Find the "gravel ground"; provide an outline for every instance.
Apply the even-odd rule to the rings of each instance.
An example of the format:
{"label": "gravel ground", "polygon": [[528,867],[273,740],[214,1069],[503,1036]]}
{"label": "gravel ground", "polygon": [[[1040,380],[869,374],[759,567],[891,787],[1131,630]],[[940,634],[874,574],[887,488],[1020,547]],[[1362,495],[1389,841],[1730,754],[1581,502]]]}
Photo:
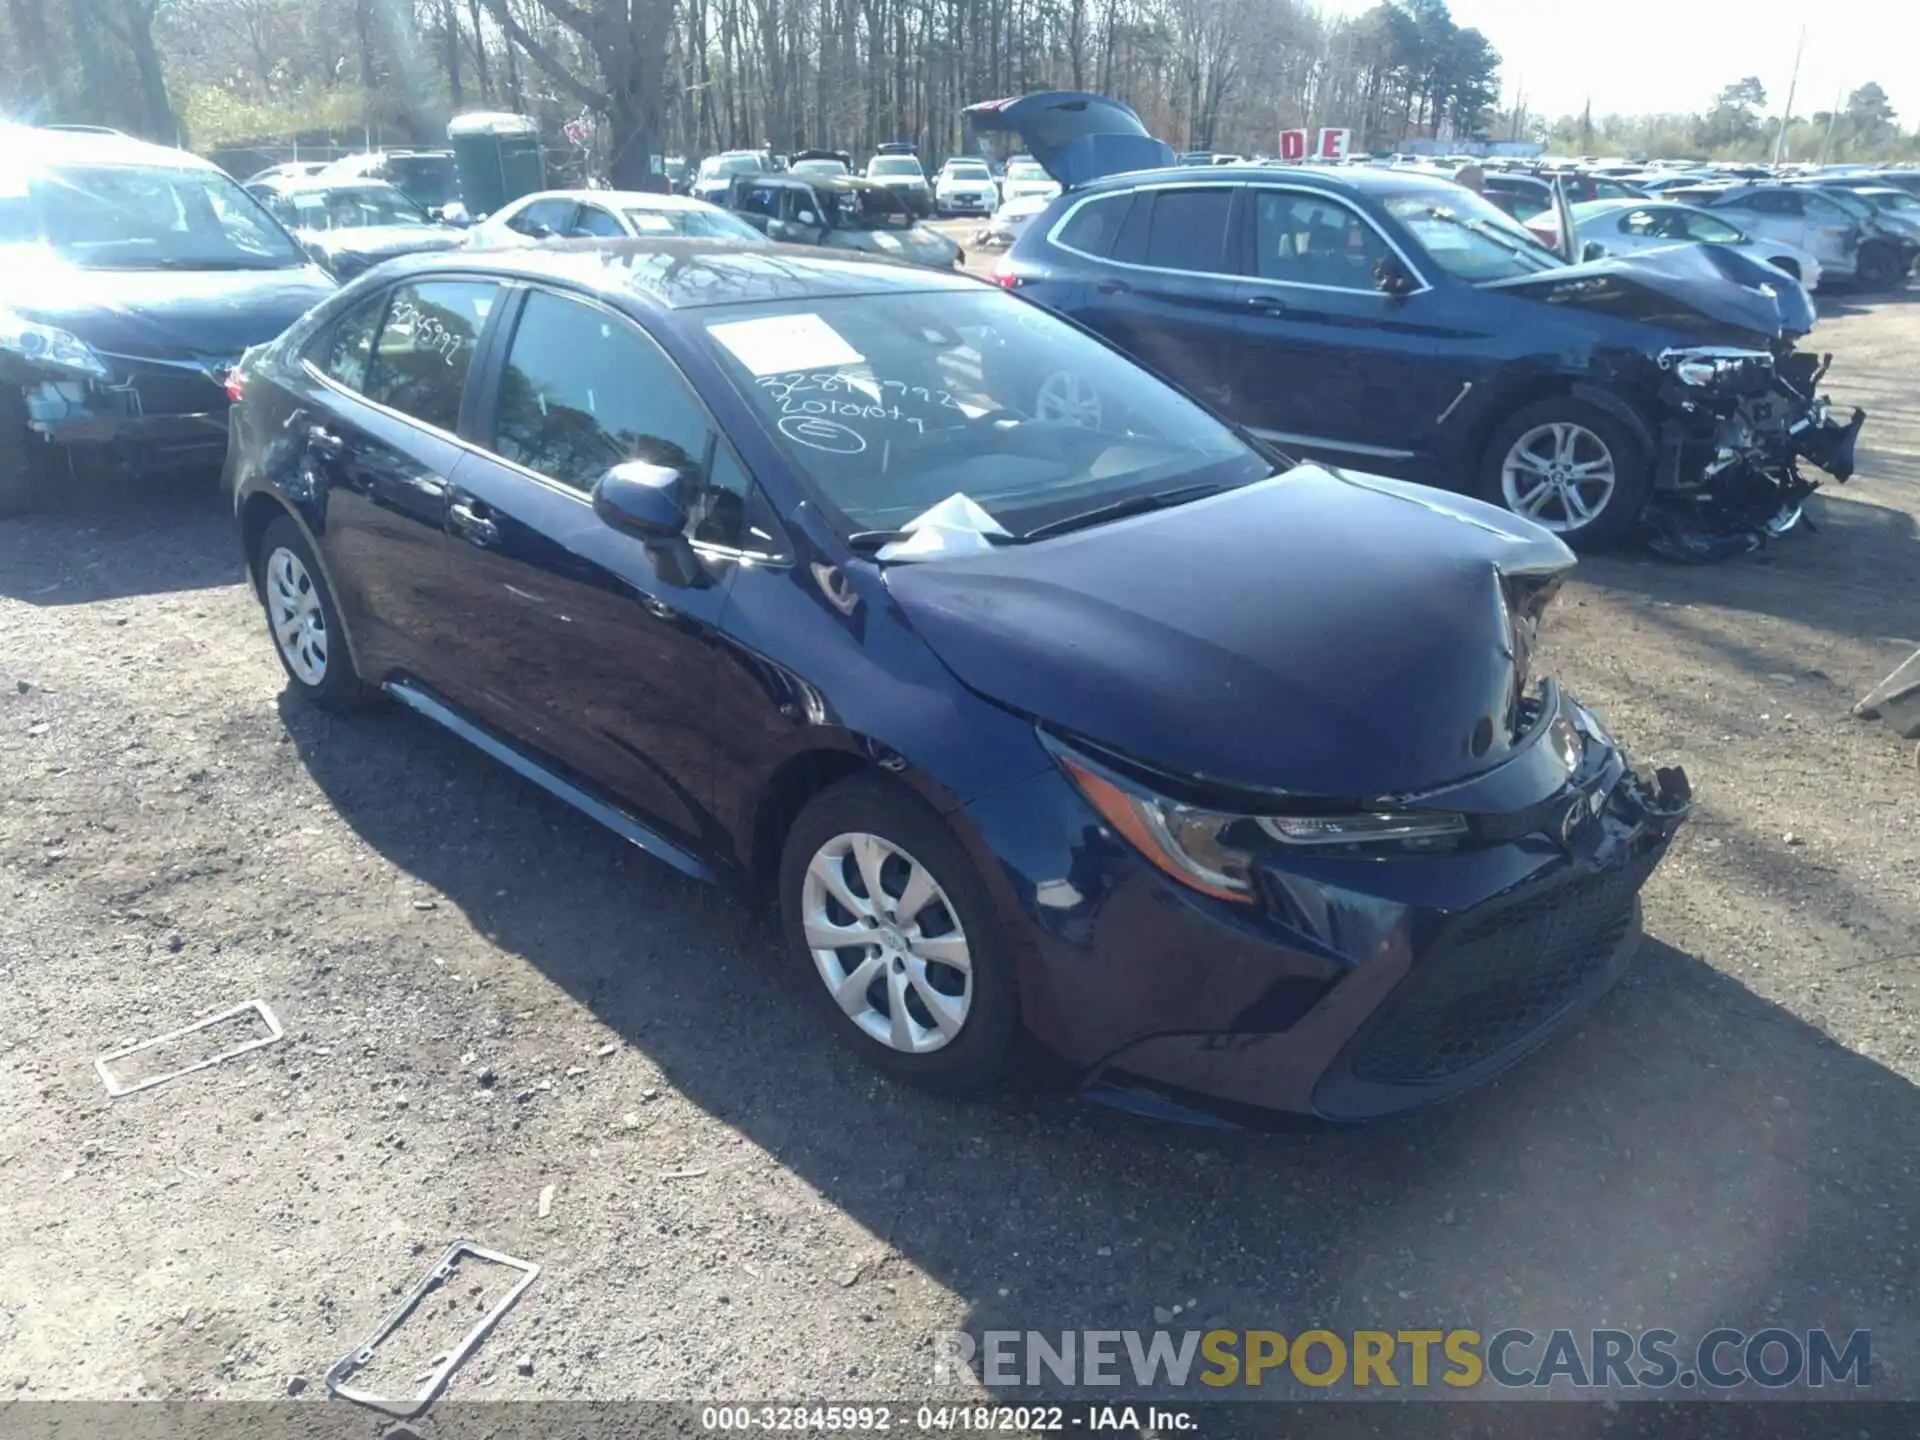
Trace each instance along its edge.
{"label": "gravel ground", "polygon": [[[1044,1091],[952,1105],[884,1084],[793,1016],[808,978],[780,959],[769,922],[675,876],[431,727],[395,710],[339,722],[290,705],[218,501],[204,488],[174,488],[0,525],[0,1335],[0,1392],[35,1398],[320,1396],[319,1378],[456,1236],[540,1262],[544,1273],[452,1382],[455,1398],[918,1398],[932,1393],[932,1335],[945,1329],[1579,1327],[1871,1327],[1878,1393],[1920,1396],[1915,1210],[1920,780],[1911,743],[1847,717],[1850,703],[1920,642],[1920,290],[1892,300],[1828,305],[1835,393],[1874,412],[1860,479],[1814,504],[1816,525],[1747,560],[1697,570],[1619,557],[1586,563],[1548,624],[1546,663],[1645,755],[1689,767],[1701,807],[1647,894],[1648,941],[1628,981],[1577,1029],[1496,1085],[1433,1113],[1356,1132],[1237,1135],[1154,1126]],[[101,1052],[258,998],[285,1023],[284,1041],[149,1092],[109,1101],[91,1063]],[[453,1334],[480,1302],[462,1276],[430,1318]]]}

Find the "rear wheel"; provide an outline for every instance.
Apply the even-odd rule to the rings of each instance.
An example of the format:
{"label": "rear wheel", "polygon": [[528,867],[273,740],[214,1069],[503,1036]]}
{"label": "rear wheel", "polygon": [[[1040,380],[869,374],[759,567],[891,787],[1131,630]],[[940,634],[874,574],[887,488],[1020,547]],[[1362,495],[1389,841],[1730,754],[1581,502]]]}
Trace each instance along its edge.
{"label": "rear wheel", "polygon": [[1574,546],[1601,545],[1625,536],[1637,520],[1652,489],[1652,456],[1631,429],[1605,410],[1570,396],[1551,398],[1523,408],[1494,431],[1482,460],[1478,487],[1482,497],[1546,528]]}
{"label": "rear wheel", "polygon": [[1898,253],[1891,244],[1869,243],[1860,248],[1857,264],[1858,282],[1865,288],[1874,290],[1892,288],[1902,277],[1903,271]]}
{"label": "rear wheel", "polygon": [[998,1081],[1010,1067],[1019,1021],[1017,987],[1008,945],[976,868],[946,823],[915,797],[888,781],[859,775],[823,791],[800,813],[784,843],[779,883],[783,923],[791,948],[810,974],[809,987],[827,1024],[871,1063],[901,1079],[947,1094],[976,1092]]}
{"label": "rear wheel", "polygon": [[282,514],[267,525],[260,542],[260,588],[270,632],[278,655],[294,689],[318,708],[336,712],[361,707],[377,697],[377,692],[357,675],[346,641],[338,609],[305,536],[290,518]]}

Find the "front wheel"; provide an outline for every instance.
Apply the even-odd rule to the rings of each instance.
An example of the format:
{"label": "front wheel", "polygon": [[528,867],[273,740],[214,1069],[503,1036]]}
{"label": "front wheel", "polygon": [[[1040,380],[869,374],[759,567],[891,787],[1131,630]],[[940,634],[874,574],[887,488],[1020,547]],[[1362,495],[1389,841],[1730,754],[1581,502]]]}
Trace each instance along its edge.
{"label": "front wheel", "polygon": [[779,880],[783,927],[825,1023],[873,1064],[898,1078],[943,1093],[975,1093],[1008,1073],[1020,1022],[1017,988],[1009,946],[976,868],[944,819],[894,783],[860,775],[825,790],[801,812],[784,844]]}
{"label": "front wheel", "polygon": [[1603,544],[1624,537],[1636,523],[1652,490],[1653,464],[1646,446],[1632,430],[1608,412],[1569,396],[1551,398],[1523,408],[1494,431],[1481,462],[1477,487],[1482,498],[1501,505],[1578,547]]}
{"label": "front wheel", "polygon": [[1904,272],[1897,252],[1891,245],[1875,243],[1863,246],[1859,253],[1857,264],[1857,276],[1861,287],[1872,290],[1892,288],[1902,277]]}

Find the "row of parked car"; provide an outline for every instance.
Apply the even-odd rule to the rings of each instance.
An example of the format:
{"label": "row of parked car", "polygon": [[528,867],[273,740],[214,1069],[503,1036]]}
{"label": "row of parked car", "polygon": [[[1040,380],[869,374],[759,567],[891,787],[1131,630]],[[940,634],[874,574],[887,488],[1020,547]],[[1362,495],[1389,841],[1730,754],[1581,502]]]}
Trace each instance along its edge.
{"label": "row of parked car", "polygon": [[83,449],[139,466],[221,456],[247,564],[293,694],[335,710],[390,696],[688,875],[771,892],[821,1022],[891,1074],[956,1091],[991,1084],[1031,1036],[1105,1091],[1164,1113],[1302,1111],[1353,1121],[1441,1099],[1514,1063],[1618,978],[1638,935],[1637,895],[1690,808],[1683,774],[1637,768],[1593,714],[1531,671],[1536,626],[1579,544],[1631,530],[1786,529],[1818,466],[1844,478],[1858,430],[1819,399],[1807,289],[1738,244],[1686,242],[1629,256],[1567,257],[1471,188],[1438,175],[1370,168],[1181,167],[1129,109],[1097,95],[1039,94],[982,108],[976,128],[1008,132],[1058,186],[991,283],[875,248],[771,243],[887,197],[912,229],[906,204],[863,178],[789,170],[734,178],[727,198],[781,189],[777,214],[594,190],[531,196],[479,222],[459,247],[397,256],[338,283],[261,200],[202,160],[113,136],[7,131],[23,184],[0,199],[0,501],[70,473],[47,459]]}
{"label": "row of parked car", "polygon": [[951,156],[930,176],[911,144],[892,142],[882,144],[861,171],[856,171],[852,154],[840,150],[804,150],[786,157],[759,150],[728,151],[705,159],[675,187],[682,193],[724,205],[739,183],[782,174],[823,179],[861,178],[889,189],[903,199],[914,214],[920,218],[991,215],[1005,203],[1036,197],[1052,198],[1060,187],[1031,156],[1015,155],[1002,166],[979,156]]}

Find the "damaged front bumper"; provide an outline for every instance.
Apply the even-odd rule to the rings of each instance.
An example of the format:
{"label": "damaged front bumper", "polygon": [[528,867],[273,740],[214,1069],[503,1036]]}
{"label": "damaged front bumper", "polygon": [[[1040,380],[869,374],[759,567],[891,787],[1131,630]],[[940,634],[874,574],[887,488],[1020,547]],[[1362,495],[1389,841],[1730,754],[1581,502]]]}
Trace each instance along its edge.
{"label": "damaged front bumper", "polygon": [[148,474],[218,464],[226,450],[228,402],[220,375],[202,362],[124,362],[116,360],[118,367],[112,380],[26,377],[20,386],[29,431],[94,467]]}
{"label": "damaged front bumper", "polygon": [[1799,523],[1804,502],[1822,483],[1802,471],[1803,462],[1842,483],[1851,478],[1866,412],[1855,407],[1845,421],[1837,418],[1831,401],[1817,393],[1832,357],[1800,353],[1783,341],[1778,351],[1674,350],[1662,353],[1656,485],[1648,516],[1654,548],[1677,559],[1710,559],[1750,550]]}
{"label": "damaged front bumper", "polygon": [[1624,973],[1640,934],[1639,892],[1692,808],[1684,771],[1640,771],[1591,713],[1547,687],[1526,749],[1495,769],[1421,801],[1472,815],[1476,838],[1454,852],[1388,856],[1273,855],[1259,866],[1260,908],[1217,904],[1172,883],[1095,823],[1059,777],[1046,775],[968,807],[969,818],[1032,873],[1064,876],[1040,888],[1027,912],[1038,974],[1022,991],[1031,1029],[1077,1070],[1090,1097],[1164,1118],[1264,1127],[1292,1115],[1346,1123],[1368,1120],[1443,1100],[1490,1078],[1550,1038]]}

